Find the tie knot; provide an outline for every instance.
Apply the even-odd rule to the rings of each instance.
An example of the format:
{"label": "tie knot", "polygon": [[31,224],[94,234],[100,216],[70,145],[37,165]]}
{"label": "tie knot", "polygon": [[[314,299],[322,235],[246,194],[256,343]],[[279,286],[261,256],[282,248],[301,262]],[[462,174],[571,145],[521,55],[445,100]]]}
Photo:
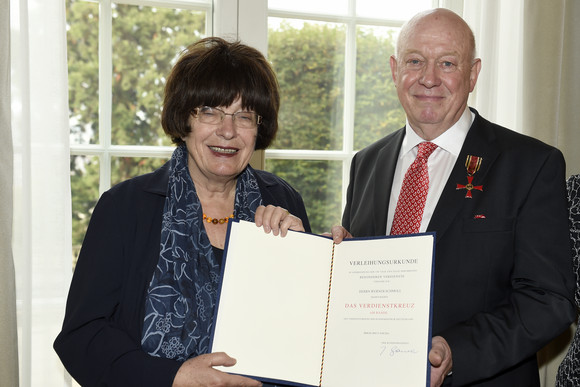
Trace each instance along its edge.
{"label": "tie knot", "polygon": [[437,147],[437,145],[431,142],[421,142],[418,146],[418,151],[417,158],[421,158],[428,159],[429,157]]}

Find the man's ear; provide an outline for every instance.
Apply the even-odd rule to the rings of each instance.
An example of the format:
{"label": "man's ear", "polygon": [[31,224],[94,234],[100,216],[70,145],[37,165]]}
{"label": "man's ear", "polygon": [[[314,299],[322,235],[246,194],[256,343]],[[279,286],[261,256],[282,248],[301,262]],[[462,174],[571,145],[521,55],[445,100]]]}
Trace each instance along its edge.
{"label": "man's ear", "polygon": [[480,58],[476,58],[473,62],[471,66],[470,77],[470,91],[471,93],[474,89],[481,69],[481,60]]}
{"label": "man's ear", "polygon": [[390,56],[390,61],[391,73],[393,81],[395,85],[396,88],[397,84],[397,60],[395,56],[393,55]]}

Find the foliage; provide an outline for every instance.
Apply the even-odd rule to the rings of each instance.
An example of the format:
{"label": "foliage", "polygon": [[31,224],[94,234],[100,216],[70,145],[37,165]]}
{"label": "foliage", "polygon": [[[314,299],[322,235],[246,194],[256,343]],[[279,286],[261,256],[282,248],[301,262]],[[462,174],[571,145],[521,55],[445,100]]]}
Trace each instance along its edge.
{"label": "foliage", "polygon": [[394,52],[394,40],[392,31],[384,37],[372,33],[360,27],[357,31],[357,57],[354,136],[354,149],[361,149],[379,139],[403,126],[405,122],[405,114],[398,100],[395,87],[392,81],[389,63],[389,58]]}
{"label": "foliage", "polygon": [[279,29],[269,31],[269,42],[268,57],[276,72],[281,89],[281,107],[279,117],[280,128],[274,147],[280,149],[309,149],[334,150],[342,148],[342,121],[344,94],[344,55],[345,33],[344,28],[327,24],[320,25],[307,23],[300,30],[283,23]]}
{"label": "foliage", "polygon": [[98,94],[99,87],[98,68],[99,64],[98,55],[98,4],[73,0],[69,0],[67,6],[67,29],[69,96],[69,112],[71,119],[71,142],[75,143],[98,142],[98,127],[99,123]]}
{"label": "foliage", "polygon": [[165,80],[180,51],[189,44],[200,38],[205,30],[205,14],[177,9],[169,9],[127,5],[117,5],[113,17],[113,122],[116,127],[112,135],[113,143],[124,145],[167,145],[171,143],[159,125]]}
{"label": "foliage", "polygon": [[[206,14],[198,12],[128,5],[114,5],[112,24],[112,91],[111,144],[116,145],[168,145],[169,141],[161,129],[159,120],[165,79],[181,50],[204,35]],[[309,22],[300,27],[284,23],[269,32],[269,58],[278,76],[281,89],[280,129],[273,147],[281,149],[341,150],[343,145],[345,86],[345,55],[346,27],[341,24]],[[80,0],[67,0],[69,87],[69,100],[71,123],[71,142],[78,144],[99,144],[99,74],[98,70],[99,18],[98,4]],[[394,51],[392,34],[378,35],[360,27],[357,32],[354,140],[355,149],[360,149],[404,124],[404,115],[398,104],[388,65],[389,55]],[[331,225],[339,222],[341,213],[342,162],[333,161],[266,160],[266,168],[285,179],[302,193],[314,232],[328,231]],[[73,239],[76,249],[81,244],[90,216],[98,197],[100,160],[89,156],[72,156],[71,161],[71,178],[73,205]],[[164,159],[123,157],[112,159],[112,184],[137,175],[151,171],[163,163]]]}
{"label": "foliage", "polygon": [[85,156],[71,157],[71,165],[70,169],[71,173],[72,209],[72,225],[73,257],[77,257],[94,207],[96,204],[99,192],[99,164],[96,158]]}

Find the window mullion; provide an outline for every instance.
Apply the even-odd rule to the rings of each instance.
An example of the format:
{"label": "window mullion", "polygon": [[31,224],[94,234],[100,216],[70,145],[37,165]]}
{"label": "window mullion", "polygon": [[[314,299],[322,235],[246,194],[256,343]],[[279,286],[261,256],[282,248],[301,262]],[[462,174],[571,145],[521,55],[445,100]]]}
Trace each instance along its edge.
{"label": "window mullion", "polygon": [[113,60],[112,47],[112,11],[111,0],[101,0],[100,6],[99,29],[100,27],[99,39],[99,142],[104,152],[100,156],[100,180],[99,192],[102,193],[111,187],[111,161],[109,151],[111,144],[112,110],[112,85],[111,81],[112,77]]}
{"label": "window mullion", "polygon": [[212,23],[213,27],[212,31],[212,35],[219,36],[223,38],[236,39],[238,38],[238,0],[214,0],[213,9],[214,9],[213,14]]}
{"label": "window mullion", "polygon": [[342,209],[346,204],[346,188],[349,182],[349,177],[350,161],[353,153],[354,143],[355,98],[356,90],[356,54],[357,50],[356,43],[356,34],[357,28],[356,17],[356,5],[354,0],[349,0],[349,15],[351,16],[347,24],[347,32],[345,48],[345,66],[344,105],[343,140],[343,150],[345,154],[342,167]]}

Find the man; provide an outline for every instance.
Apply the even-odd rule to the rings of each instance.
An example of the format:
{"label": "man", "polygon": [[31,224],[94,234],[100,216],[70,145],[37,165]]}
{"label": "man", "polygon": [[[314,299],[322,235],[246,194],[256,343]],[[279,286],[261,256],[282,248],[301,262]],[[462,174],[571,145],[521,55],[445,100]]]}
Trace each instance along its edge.
{"label": "man", "polygon": [[[461,18],[449,10],[435,9],[416,15],[402,28],[397,44],[397,54],[390,59],[391,73],[408,120],[405,127],[362,150],[353,158],[346,205],[341,226],[332,227],[336,243],[352,235],[359,237],[398,233],[400,225],[393,227],[406,172],[417,155],[417,145],[428,140],[437,146],[428,159],[428,193],[415,232],[434,231],[436,236],[433,305],[432,348],[429,354],[431,365],[431,385],[524,386],[539,386],[536,352],[572,323],[575,315],[565,187],[565,167],[562,152],[539,141],[493,124],[467,106],[468,95],[474,89],[481,66],[481,59],[476,59],[473,32]],[[419,191],[415,188],[410,197],[415,199]]]}

